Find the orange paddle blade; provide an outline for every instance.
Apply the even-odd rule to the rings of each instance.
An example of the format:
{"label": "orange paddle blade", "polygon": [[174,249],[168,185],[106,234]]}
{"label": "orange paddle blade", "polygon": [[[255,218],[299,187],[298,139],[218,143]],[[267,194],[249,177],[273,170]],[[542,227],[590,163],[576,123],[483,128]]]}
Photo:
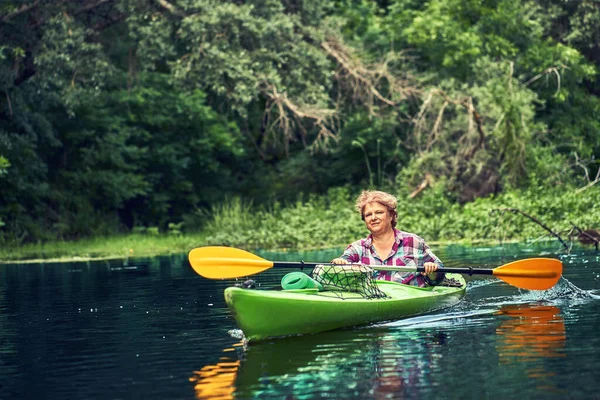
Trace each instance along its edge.
{"label": "orange paddle blade", "polygon": [[548,258],[530,258],[509,263],[497,268],[493,269],[493,275],[502,280],[512,285],[531,290],[545,290],[550,288],[556,284],[562,275],[562,263],[560,260]]}
{"label": "orange paddle blade", "polygon": [[192,249],[188,256],[189,261],[195,272],[204,277],[210,279],[227,279],[250,275],[258,273],[273,267],[273,263],[249,252],[239,249],[229,247],[217,246],[209,246]]}

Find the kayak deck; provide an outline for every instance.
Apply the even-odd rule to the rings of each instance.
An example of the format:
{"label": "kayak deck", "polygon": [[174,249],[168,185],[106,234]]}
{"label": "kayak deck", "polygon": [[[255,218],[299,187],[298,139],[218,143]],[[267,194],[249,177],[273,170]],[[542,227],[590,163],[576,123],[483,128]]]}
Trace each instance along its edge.
{"label": "kayak deck", "polygon": [[347,327],[404,318],[421,314],[452,306],[460,301],[465,292],[466,284],[462,275],[447,274],[449,278],[453,278],[461,283],[461,287],[438,286],[422,288],[386,281],[377,281],[378,287],[389,297],[380,299],[365,299],[359,293],[324,291],[313,289],[285,290],[258,290],[230,287],[225,290],[225,299],[229,308],[232,312],[238,325],[248,341],[258,341],[273,337],[314,333]]}

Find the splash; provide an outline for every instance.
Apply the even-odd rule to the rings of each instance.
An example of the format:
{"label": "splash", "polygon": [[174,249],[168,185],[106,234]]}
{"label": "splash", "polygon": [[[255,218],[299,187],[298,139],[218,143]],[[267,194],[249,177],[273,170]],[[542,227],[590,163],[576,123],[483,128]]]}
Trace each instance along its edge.
{"label": "splash", "polygon": [[[453,327],[457,328],[463,325],[473,326],[485,322],[485,317],[501,314],[503,309],[507,307],[541,307],[561,303],[577,303],[600,299],[598,291],[581,289],[563,277],[553,288],[541,291],[520,290],[516,293],[508,296],[486,297],[478,300],[468,299],[458,304],[453,309],[430,315],[420,316],[382,324],[381,326],[403,329]],[[469,282],[467,291],[499,283],[498,280],[476,280]]]}
{"label": "splash", "polygon": [[232,338],[240,340],[245,339],[245,337],[243,331],[239,329],[232,329],[228,331],[228,333]]}
{"label": "splash", "polygon": [[380,326],[391,327],[402,329],[425,328],[439,328],[441,327],[467,323],[469,318],[474,320],[471,321],[477,321],[473,318],[496,314],[498,309],[480,309],[482,310],[461,311],[442,314],[438,314],[414,317],[387,323]]}
{"label": "splash", "polygon": [[595,294],[593,290],[583,290],[575,285],[567,279],[563,277],[555,286],[550,289],[543,291],[527,291],[520,296],[523,300],[532,301],[550,301],[559,300],[563,301],[576,300],[596,300],[600,299],[599,295]]}
{"label": "splash", "polygon": [[467,289],[468,292],[471,289],[487,286],[500,283],[502,281],[500,281],[496,279],[476,279],[478,280],[473,280],[468,282]]}

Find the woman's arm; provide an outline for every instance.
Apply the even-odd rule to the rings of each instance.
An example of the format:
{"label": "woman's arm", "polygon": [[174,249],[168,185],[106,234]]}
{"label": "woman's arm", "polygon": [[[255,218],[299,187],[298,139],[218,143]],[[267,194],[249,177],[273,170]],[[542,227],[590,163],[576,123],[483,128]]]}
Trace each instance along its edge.
{"label": "woman's arm", "polygon": [[351,243],[346,249],[340,257],[336,258],[331,261],[332,264],[342,264],[359,263],[361,258],[359,253],[356,247]]}

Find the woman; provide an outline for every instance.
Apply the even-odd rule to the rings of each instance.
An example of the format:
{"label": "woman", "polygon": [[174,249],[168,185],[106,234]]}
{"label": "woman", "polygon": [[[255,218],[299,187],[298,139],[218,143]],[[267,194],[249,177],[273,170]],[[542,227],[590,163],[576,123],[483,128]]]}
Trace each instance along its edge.
{"label": "woman", "polygon": [[436,271],[444,265],[432,252],[422,238],[414,234],[401,231],[395,228],[397,223],[397,199],[390,194],[380,191],[363,191],[359,196],[356,203],[356,207],[370,233],[367,237],[350,244],[340,257],[332,260],[332,264],[343,264],[358,263],[371,265],[408,266],[416,265],[425,267],[425,272],[420,273],[408,272],[376,271],[376,278],[390,281],[394,281],[421,287],[440,284],[444,279],[444,273]]}

